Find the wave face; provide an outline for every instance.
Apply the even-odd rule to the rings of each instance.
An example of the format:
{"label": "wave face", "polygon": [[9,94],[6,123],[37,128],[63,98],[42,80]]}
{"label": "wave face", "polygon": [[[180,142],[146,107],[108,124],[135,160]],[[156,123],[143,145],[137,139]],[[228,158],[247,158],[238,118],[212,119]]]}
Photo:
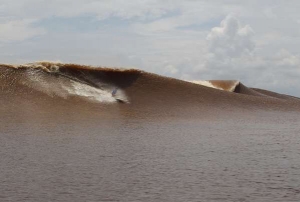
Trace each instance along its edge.
{"label": "wave face", "polygon": [[2,106],[0,109],[1,114],[9,114],[13,111],[21,116],[25,114],[40,113],[42,117],[49,116],[55,117],[60,114],[64,116],[72,114],[76,116],[84,114],[88,116],[103,114],[107,116],[131,116],[157,116],[161,117],[166,116],[171,117],[184,116],[189,117],[194,115],[199,117],[218,116],[224,112],[243,112],[246,110],[285,110],[294,111],[300,109],[300,104],[299,99],[294,97],[280,94],[260,89],[248,88],[240,82],[233,80],[229,81],[215,80],[196,82],[193,83],[157,75],[134,69],[116,69],[101,67],[94,67],[79,65],[42,62],[30,64],[13,66],[14,65],[0,65],[0,82],[1,86],[0,91],[1,95],[0,102]]}
{"label": "wave face", "polygon": [[[125,94],[122,89],[118,89],[118,86],[113,83],[110,83],[108,79],[102,78],[92,74],[93,69],[89,69],[76,65],[68,65],[49,63],[43,62],[45,63],[36,63],[17,66],[5,66],[1,68],[1,77],[0,77],[3,88],[7,90],[16,86],[23,87],[27,87],[30,92],[37,91],[47,95],[50,97],[60,97],[66,99],[70,97],[75,97],[85,99],[89,101],[104,103],[116,103],[118,99],[124,102],[129,102]],[[112,96],[112,91],[117,89],[116,93]]]}

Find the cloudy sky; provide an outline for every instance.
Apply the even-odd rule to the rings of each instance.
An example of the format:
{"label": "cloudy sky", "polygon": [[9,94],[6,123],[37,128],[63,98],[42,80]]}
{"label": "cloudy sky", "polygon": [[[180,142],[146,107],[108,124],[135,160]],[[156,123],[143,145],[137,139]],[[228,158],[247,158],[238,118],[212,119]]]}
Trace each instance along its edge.
{"label": "cloudy sky", "polygon": [[227,79],[236,79],[249,86],[263,88],[300,97],[300,0],[294,0],[126,0],[0,0],[0,62],[17,64],[44,60],[51,61],[67,62],[101,66],[133,67],[168,76],[188,80]]}

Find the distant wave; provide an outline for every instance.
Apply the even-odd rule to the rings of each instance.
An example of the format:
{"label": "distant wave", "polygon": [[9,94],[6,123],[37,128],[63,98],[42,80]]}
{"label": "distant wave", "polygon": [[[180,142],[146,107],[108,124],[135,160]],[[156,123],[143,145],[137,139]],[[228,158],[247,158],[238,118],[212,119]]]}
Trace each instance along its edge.
{"label": "distant wave", "polygon": [[226,81],[224,80],[204,80],[200,81],[190,81],[193,83],[217,89],[232,92],[234,92],[236,88],[240,83],[239,81],[231,80]]}

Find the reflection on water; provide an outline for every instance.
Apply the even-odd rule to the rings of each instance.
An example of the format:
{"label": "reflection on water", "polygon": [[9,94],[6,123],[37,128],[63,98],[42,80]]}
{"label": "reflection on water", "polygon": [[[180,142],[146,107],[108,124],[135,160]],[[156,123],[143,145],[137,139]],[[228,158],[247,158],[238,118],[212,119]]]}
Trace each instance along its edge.
{"label": "reflection on water", "polygon": [[184,121],[176,120],[163,122],[127,120],[104,123],[83,122],[79,124],[69,123],[55,123],[41,124],[26,123],[16,126],[7,123],[1,126],[0,139],[0,153],[1,157],[0,170],[0,201],[101,201],[199,201],[300,201],[300,141],[298,120],[282,118],[274,122],[243,122],[234,121],[207,123],[196,121]]}

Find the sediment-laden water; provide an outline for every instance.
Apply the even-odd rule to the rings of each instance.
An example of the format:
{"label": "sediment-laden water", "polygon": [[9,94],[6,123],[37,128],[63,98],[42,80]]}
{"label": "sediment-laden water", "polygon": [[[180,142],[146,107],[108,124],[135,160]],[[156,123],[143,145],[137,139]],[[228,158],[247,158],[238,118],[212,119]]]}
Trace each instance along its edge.
{"label": "sediment-laden water", "polygon": [[249,88],[237,81],[210,81],[194,83],[163,77],[138,70],[128,70],[104,68],[95,68],[69,64],[37,63],[17,66],[0,65],[0,201],[165,201],[300,201],[300,130],[299,123],[300,99],[260,89]]}

